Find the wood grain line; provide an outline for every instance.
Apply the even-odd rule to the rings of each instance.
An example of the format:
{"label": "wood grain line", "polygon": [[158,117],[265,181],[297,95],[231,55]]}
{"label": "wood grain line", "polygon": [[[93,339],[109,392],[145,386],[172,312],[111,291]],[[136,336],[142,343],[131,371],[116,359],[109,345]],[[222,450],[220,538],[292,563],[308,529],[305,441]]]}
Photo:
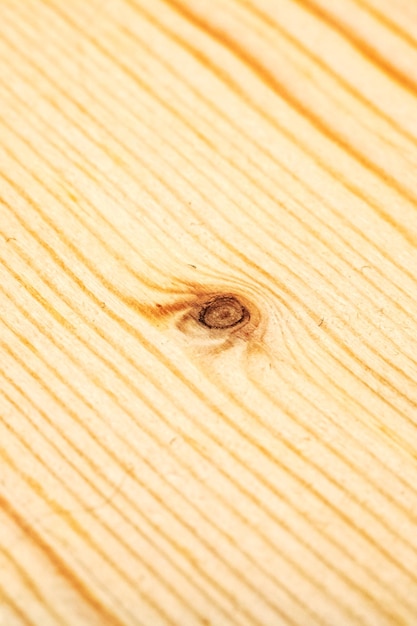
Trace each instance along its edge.
{"label": "wood grain line", "polygon": [[[311,123],[314,127],[342,150],[350,155],[363,167],[376,176],[394,191],[400,194],[412,204],[416,202],[416,196],[397,183],[387,172],[379,168],[362,154],[351,144],[339,135],[337,135],[325,124],[324,120],[315,115],[299,101],[260,64],[246,49],[238,46],[234,40],[230,38],[229,33],[221,32],[200,17],[180,0],[167,0],[185,19],[191,22],[204,33],[208,33],[221,45],[225,46],[246,65],[251,68],[262,81],[266,85],[288,102],[293,109]],[[408,242],[415,246],[417,241],[414,236],[411,240],[409,231],[395,220],[392,215],[378,207],[369,196],[364,196],[359,187],[349,182],[335,169],[312,154],[297,137],[278,125],[276,121],[263,110],[262,115],[267,116],[269,122],[285,134],[295,143],[313,157],[318,165],[332,173],[334,179],[343,182],[346,188],[368,204],[388,223],[392,225]],[[176,40],[217,76],[221,76],[228,86],[240,96],[245,98],[255,108],[256,106],[248,94],[243,92],[230,75],[226,73],[213,63],[212,60],[183,40],[178,39],[172,33],[164,30],[168,36]],[[160,30],[164,26],[141,7],[141,12],[147,13],[145,17],[156,24]],[[127,0],[132,6],[137,7],[133,0]]]}
{"label": "wood grain line", "polygon": [[[30,537],[42,551],[53,565],[77,591],[82,596],[85,601],[98,611],[104,620],[106,625],[113,626],[121,626],[122,623],[98,601],[96,597],[92,595],[90,591],[60,557],[34,528],[28,525],[27,523],[8,501],[7,501],[0,492],[0,509],[7,514],[20,529],[22,533]],[[25,616],[26,622],[30,624],[32,622]]]}
{"label": "wood grain line", "polygon": [[330,11],[326,11],[319,5],[311,0],[292,0],[303,4],[301,5],[318,17],[324,22],[329,25],[349,41],[365,58],[370,60],[373,64],[384,72],[392,80],[415,96],[417,92],[417,85],[409,76],[405,74],[385,57],[374,47],[365,41],[346,25],[342,22],[334,17]]}

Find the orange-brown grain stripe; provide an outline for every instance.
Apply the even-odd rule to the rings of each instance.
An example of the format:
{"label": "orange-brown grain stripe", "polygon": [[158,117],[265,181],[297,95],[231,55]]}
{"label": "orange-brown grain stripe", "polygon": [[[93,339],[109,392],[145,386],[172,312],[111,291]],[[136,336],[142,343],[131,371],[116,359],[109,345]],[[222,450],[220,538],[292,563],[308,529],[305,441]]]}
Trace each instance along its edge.
{"label": "orange-brown grain stripe", "polygon": [[106,621],[104,626],[125,626],[124,620],[122,621],[106,607],[93,595],[89,589],[42,537],[14,508],[10,502],[0,493],[0,507],[11,519],[28,539],[35,543],[48,559],[56,570],[65,578],[72,587],[84,600],[88,604],[101,615]]}
{"label": "orange-brown grain stripe", "polygon": [[412,47],[417,51],[417,38],[414,38],[412,32],[409,32],[390,19],[384,14],[368,3],[361,0],[353,0],[355,3],[367,12],[379,22],[392,32],[394,34],[408,43]]}
{"label": "orange-brown grain stripe", "polygon": [[[120,514],[126,523],[132,527],[135,531],[143,537],[158,551],[169,561],[172,566],[177,568],[180,573],[186,576],[186,572],[174,562],[170,556],[165,553],[153,540],[148,533],[144,534],[144,531],[125,513],[123,509],[109,502],[108,496],[91,481],[62,451],[58,448],[56,444],[37,428],[33,421],[26,413],[22,413],[22,409],[16,404],[4,390],[0,389],[0,392],[14,408],[17,414],[23,415],[40,434],[65,460],[71,467],[76,472],[86,481],[91,488]],[[0,372],[5,380],[33,405],[45,421],[52,426],[57,433],[65,439],[66,437],[64,432],[56,428],[54,424],[42,410],[12,381],[0,367]],[[135,512],[145,519],[149,523],[151,523],[140,507],[136,506],[131,499],[123,494],[123,498],[134,508]],[[192,581],[196,588],[213,603],[213,597],[203,589],[199,583]],[[131,549],[133,555],[139,558],[138,552],[124,542],[122,544]],[[77,449],[77,453],[88,463],[89,458]],[[82,509],[92,511],[80,501],[79,504]],[[49,469],[56,478],[60,478],[55,473],[49,466]],[[93,515],[98,522],[103,524],[93,512]],[[77,495],[70,489],[69,489],[73,496],[77,499]],[[176,545],[177,549],[180,553],[184,551]],[[73,444],[67,440],[68,445],[74,448]],[[17,432],[12,429],[15,435],[19,436]],[[224,613],[226,617],[231,615]],[[218,607],[221,612],[222,607]],[[171,589],[170,584],[167,588]],[[107,529],[109,527],[104,524]],[[172,544],[175,542],[170,540]],[[144,558],[140,558],[142,562]],[[102,476],[103,480],[106,477]],[[100,473],[98,468],[96,469]]]}
{"label": "orange-brown grain stripe", "polygon": [[[244,3],[246,7],[250,2],[250,11],[256,15],[264,23],[278,32],[280,36],[288,41],[302,53],[313,61],[345,90],[365,106],[369,108],[372,113],[387,123],[406,140],[417,146],[417,138],[399,125],[399,120],[394,118],[385,112],[365,96],[348,81],[335,71],[310,48],[304,45],[301,40],[287,32],[284,25],[280,23],[263,10],[256,6],[253,0],[248,0]],[[387,142],[387,138],[382,135],[377,136],[382,140]],[[331,97],[330,92],[327,96]]]}
{"label": "orange-brown grain stripe", "polygon": [[[21,624],[28,626],[39,626],[39,624],[35,624],[29,616],[23,610],[14,598],[7,594],[3,587],[0,586],[0,598],[1,604],[5,604],[7,608],[12,610],[15,617],[17,616],[20,621],[19,622],[18,626],[21,626]],[[107,626],[106,624],[102,626]]]}
{"label": "orange-brown grain stripe", "polygon": [[[0,546],[0,554],[8,561],[9,565],[13,567],[19,578],[25,587],[39,602],[46,610],[55,621],[56,626],[68,625],[68,622],[61,617],[50,603],[46,601],[44,593],[40,590],[39,585],[29,573],[26,568],[21,565],[13,554],[12,550],[7,550],[7,548]],[[0,394],[2,394],[2,390],[0,388]]]}
{"label": "orange-brown grain stripe", "polygon": [[[66,511],[66,518],[72,530],[85,540],[86,544],[93,548],[109,565],[113,567],[124,580],[139,592],[143,599],[151,606],[169,623],[173,624],[166,612],[150,597],[140,592],[136,579],[130,579],[126,573],[113,561],[108,556],[98,545],[91,533],[85,530],[76,520],[70,511]],[[19,468],[3,448],[0,452],[4,462],[8,464],[26,483],[29,488],[39,496],[41,496],[54,512],[58,514],[60,511],[60,507],[48,497],[42,485],[35,479],[33,475],[29,475]],[[26,453],[34,458],[58,480],[64,485],[77,501],[82,509],[86,510],[84,503],[80,500],[78,495],[62,481],[59,476],[50,466],[45,465],[44,461],[31,447],[8,423],[4,423],[7,429],[18,437],[21,444],[26,449]],[[111,534],[123,544],[124,543],[114,530],[109,529],[109,526],[101,521],[102,526]],[[13,352],[7,349],[7,352],[24,368],[24,364],[20,361]],[[99,524],[100,521],[93,509],[88,511]],[[152,569],[143,560],[142,562],[148,569]],[[33,370],[27,369],[32,376],[34,376]],[[6,347],[2,345],[2,349],[6,351]]]}
{"label": "orange-brown grain stripe", "polygon": [[[181,0],[162,0],[175,8],[182,17],[210,36],[218,43],[234,54],[240,61],[251,69],[258,78],[274,92],[284,99],[296,111],[306,119],[321,133],[340,148],[349,154],[368,171],[378,177],[382,182],[412,203],[416,203],[417,196],[405,189],[391,176],[389,172],[382,169],[358,151],[355,146],[333,131],[326,123],[303,104],[254,57],[227,33],[221,31],[207,22],[188,7],[184,7]],[[236,93],[242,97],[259,113],[309,155],[320,167],[324,168],[350,191],[370,205],[386,222],[390,224],[410,243],[415,247],[417,243],[417,237],[410,234],[409,230],[395,220],[393,216],[376,204],[357,186],[348,182],[346,178],[336,171],[332,164],[324,162],[308,148],[290,131],[281,127],[271,115],[258,107],[248,93],[244,91],[230,75],[217,65],[202,52],[171,31],[169,31],[155,18],[136,5],[133,0],[127,0],[139,13],[144,13],[149,20],[156,24],[158,28],[189,51],[196,58],[219,77]]]}
{"label": "orange-brown grain stripe", "polygon": [[341,35],[365,58],[371,61],[375,66],[381,70],[391,79],[415,97],[417,94],[417,85],[415,81],[393,64],[386,58],[374,47],[351,29],[344,23],[333,16],[331,12],[324,9],[311,0],[293,0],[316,17],[325,23]]}

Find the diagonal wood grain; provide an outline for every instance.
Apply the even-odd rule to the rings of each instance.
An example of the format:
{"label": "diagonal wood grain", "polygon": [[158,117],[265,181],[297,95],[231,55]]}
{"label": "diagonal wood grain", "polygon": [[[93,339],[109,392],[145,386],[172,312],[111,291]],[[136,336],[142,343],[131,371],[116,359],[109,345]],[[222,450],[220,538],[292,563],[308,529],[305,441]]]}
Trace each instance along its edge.
{"label": "diagonal wood grain", "polygon": [[4,0],[0,7],[0,626],[71,626],[245,625],[250,626],[413,626],[417,620],[417,401],[416,316],[417,222],[415,178],[417,155],[415,4],[410,0],[279,0],[110,0],[104,1]]}

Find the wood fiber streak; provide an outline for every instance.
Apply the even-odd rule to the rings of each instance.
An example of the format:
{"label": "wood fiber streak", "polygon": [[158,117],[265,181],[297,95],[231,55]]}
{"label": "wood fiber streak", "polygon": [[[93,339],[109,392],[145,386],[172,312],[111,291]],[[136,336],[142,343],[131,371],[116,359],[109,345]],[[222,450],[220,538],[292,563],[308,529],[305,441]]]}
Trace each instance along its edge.
{"label": "wood fiber streak", "polygon": [[108,2],[27,0],[0,3],[0,626],[316,626],[414,626],[417,622],[417,297],[417,207],[415,185],[417,157],[417,39],[411,24],[417,13],[411,0],[279,0],[115,0]]}

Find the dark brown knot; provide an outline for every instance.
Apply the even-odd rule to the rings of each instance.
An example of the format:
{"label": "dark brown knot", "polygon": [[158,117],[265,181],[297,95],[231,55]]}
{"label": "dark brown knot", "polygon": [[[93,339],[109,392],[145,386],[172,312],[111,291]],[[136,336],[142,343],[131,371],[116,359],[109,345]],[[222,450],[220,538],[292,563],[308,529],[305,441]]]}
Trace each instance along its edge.
{"label": "dark brown knot", "polygon": [[199,313],[198,321],[203,325],[209,328],[216,329],[229,329],[248,321],[250,317],[249,311],[242,305],[236,297],[227,295],[222,295],[216,297],[204,306]]}

